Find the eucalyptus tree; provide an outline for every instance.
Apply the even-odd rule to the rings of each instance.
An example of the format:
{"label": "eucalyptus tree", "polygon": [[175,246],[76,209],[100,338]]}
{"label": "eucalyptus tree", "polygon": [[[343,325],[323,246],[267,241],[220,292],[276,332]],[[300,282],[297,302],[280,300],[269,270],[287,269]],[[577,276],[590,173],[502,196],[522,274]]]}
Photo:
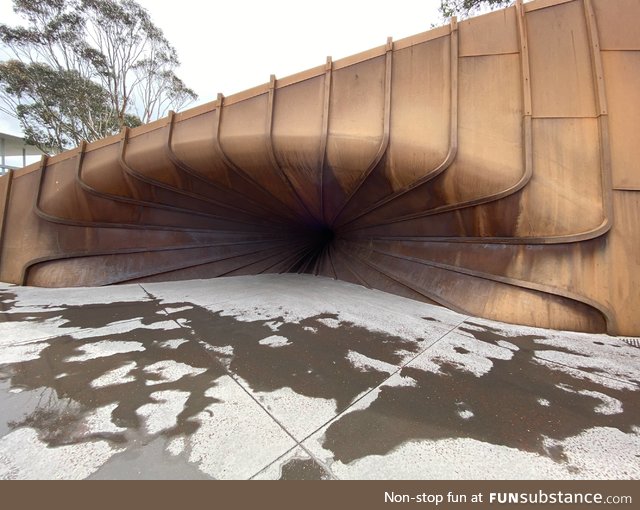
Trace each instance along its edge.
{"label": "eucalyptus tree", "polygon": [[133,0],[14,0],[14,10],[24,22],[17,26],[0,25],[0,41],[7,59],[0,63],[0,98],[8,111],[20,120],[28,141],[48,152],[56,152],[78,144],[82,140],[92,141],[117,132],[125,126],[134,126],[164,116],[169,109],[179,110],[198,97],[175,73],[180,63],[176,51],[152,20],[148,12]]}
{"label": "eucalyptus tree", "polygon": [[461,18],[465,18],[477,13],[483,9],[493,9],[505,7],[512,3],[512,0],[440,0],[440,5],[439,10],[443,18],[447,19],[453,16],[457,16]]}

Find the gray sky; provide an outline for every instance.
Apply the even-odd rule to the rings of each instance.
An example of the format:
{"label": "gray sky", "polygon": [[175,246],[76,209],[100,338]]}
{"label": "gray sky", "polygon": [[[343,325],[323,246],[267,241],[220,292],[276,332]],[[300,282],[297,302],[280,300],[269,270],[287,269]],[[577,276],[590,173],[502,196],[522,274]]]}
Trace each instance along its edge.
{"label": "gray sky", "polygon": [[[386,43],[387,36],[399,39],[428,30],[439,18],[437,10],[440,0],[323,0],[314,2],[285,0],[228,0],[223,2],[195,0],[138,0],[150,13],[154,22],[163,30],[167,38],[176,48],[182,63],[178,75],[201,96],[192,106],[214,100],[218,92],[229,95],[268,81],[271,73],[280,78],[324,63],[327,55],[337,59]],[[17,19],[13,13],[11,0],[0,0],[0,21],[13,24]],[[20,135],[19,127],[14,120],[0,113],[0,131]]]}

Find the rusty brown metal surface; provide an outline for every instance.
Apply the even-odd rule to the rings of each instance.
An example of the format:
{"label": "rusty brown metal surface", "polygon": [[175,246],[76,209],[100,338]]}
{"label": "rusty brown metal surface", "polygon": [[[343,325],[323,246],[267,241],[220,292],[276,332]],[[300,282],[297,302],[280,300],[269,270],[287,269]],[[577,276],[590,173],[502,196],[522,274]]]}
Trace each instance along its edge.
{"label": "rusty brown metal surface", "polygon": [[20,284],[46,286],[102,285],[133,281],[168,280],[277,272],[302,272],[336,278],[493,319],[553,328],[640,336],[640,235],[637,223],[640,210],[640,34],[635,25],[640,16],[640,3],[635,0],[538,0],[428,31],[335,62],[329,57],[324,65],[238,93],[95,143],[88,144],[0,178],[1,249],[0,280]]}

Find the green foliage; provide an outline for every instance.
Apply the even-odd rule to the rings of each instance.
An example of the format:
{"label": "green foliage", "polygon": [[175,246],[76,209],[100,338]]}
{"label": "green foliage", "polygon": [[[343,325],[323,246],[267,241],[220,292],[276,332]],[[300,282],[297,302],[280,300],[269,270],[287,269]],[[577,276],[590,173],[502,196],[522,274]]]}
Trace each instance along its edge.
{"label": "green foliage", "polygon": [[169,108],[177,110],[198,97],[175,74],[179,61],[175,50],[151,20],[148,12],[133,0],[14,0],[14,9],[26,22],[25,26],[11,27],[0,23],[0,40],[14,58],[0,63],[0,98],[19,119],[29,141],[46,151],[60,151],[78,144],[82,140],[92,141],[117,132],[124,127],[148,122],[165,114]]}
{"label": "green foliage", "polygon": [[443,18],[446,19],[456,16],[460,18],[465,18],[476,13],[482,9],[495,9],[505,7],[512,3],[512,0],[440,0],[440,5],[439,10]]}
{"label": "green foliage", "polygon": [[118,129],[118,120],[110,107],[108,95],[101,86],[81,76],[77,71],[60,69],[55,69],[44,63],[24,63],[17,60],[11,60],[0,63],[0,80],[3,86],[3,93],[13,101],[13,110],[23,126],[27,141],[47,151],[58,151],[64,148],[79,144],[82,139],[91,140]]}

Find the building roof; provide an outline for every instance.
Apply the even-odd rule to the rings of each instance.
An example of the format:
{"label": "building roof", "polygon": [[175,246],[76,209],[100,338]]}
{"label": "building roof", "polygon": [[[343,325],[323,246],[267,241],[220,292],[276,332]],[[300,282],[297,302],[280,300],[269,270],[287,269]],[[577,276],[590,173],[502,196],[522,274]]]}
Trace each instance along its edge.
{"label": "building roof", "polygon": [[23,148],[25,151],[24,155],[31,156],[40,155],[44,153],[38,148],[32,145],[26,144],[22,137],[12,135],[4,133],[0,133],[0,155],[4,155],[6,157],[19,156],[23,156]]}

